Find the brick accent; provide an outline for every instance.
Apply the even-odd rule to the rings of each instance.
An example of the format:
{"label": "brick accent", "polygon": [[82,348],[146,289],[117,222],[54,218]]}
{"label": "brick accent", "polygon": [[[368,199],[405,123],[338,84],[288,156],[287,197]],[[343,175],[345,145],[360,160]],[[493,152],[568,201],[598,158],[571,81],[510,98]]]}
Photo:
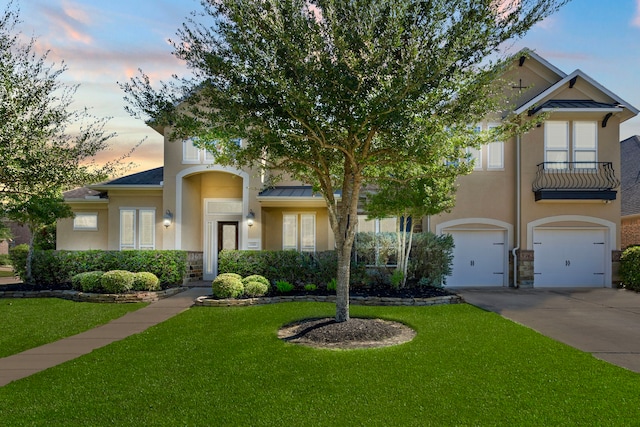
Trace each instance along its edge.
{"label": "brick accent", "polygon": [[183,280],[183,285],[192,282],[203,281],[203,252],[187,252],[187,272]]}
{"label": "brick accent", "polygon": [[640,216],[635,218],[627,219],[623,218],[621,221],[621,248],[625,249],[626,248],[632,245],[640,245]]}

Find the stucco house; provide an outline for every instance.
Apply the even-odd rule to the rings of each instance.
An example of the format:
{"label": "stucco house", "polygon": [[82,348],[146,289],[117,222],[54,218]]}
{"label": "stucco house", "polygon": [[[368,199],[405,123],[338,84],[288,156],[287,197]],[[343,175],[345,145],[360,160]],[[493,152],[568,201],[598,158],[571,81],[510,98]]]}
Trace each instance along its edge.
{"label": "stucco house", "polygon": [[620,144],[621,151],[621,248],[624,249],[632,245],[640,245],[640,136],[636,135],[623,140]]}
{"label": "stucco house", "polygon": [[[620,170],[619,124],[638,114],[638,110],[579,70],[566,74],[536,54],[524,50],[505,77],[505,91],[515,101],[507,112],[476,125],[484,129],[498,124],[510,113],[523,114],[526,119],[548,114],[541,126],[508,141],[496,141],[469,154],[476,159],[474,172],[459,179],[456,207],[450,213],[422,219],[422,229],[453,235],[456,243],[453,274],[446,282],[452,286],[612,286],[613,262],[621,247],[620,228],[620,198],[617,193]],[[241,170],[214,164],[207,152],[195,148],[190,141],[169,141],[167,129],[156,128],[165,138],[163,167],[66,193],[65,197],[75,213],[75,218],[59,220],[57,249],[183,249],[202,255],[204,279],[215,278],[218,252],[224,248],[317,251],[333,249],[334,241],[323,198],[301,182],[280,182],[276,187],[268,186],[268,178],[255,170]],[[394,230],[394,220],[364,221],[364,214],[358,223],[361,231]]]}

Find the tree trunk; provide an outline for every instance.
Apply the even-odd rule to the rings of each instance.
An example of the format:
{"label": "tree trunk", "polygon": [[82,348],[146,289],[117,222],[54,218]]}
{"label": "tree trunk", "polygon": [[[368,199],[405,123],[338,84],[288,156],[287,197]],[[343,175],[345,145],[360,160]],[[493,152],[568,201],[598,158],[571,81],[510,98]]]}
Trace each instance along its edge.
{"label": "tree trunk", "polygon": [[30,235],[29,245],[26,262],[25,275],[25,280],[27,284],[33,284],[32,275],[32,262],[34,250],[35,232],[34,227],[29,227]]}
{"label": "tree trunk", "polygon": [[343,244],[342,247],[337,248],[338,261],[337,274],[336,303],[336,314],[335,318],[336,322],[344,322],[350,320],[349,305],[349,289],[350,273],[351,253],[351,249],[346,250],[346,244]]}

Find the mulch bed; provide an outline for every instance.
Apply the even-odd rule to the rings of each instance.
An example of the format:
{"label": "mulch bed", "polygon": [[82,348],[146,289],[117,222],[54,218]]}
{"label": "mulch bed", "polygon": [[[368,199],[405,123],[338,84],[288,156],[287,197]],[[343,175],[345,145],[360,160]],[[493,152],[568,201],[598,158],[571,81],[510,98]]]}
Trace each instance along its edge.
{"label": "mulch bed", "polygon": [[385,347],[400,344],[412,340],[416,334],[414,330],[401,323],[381,319],[359,318],[352,318],[345,322],[338,323],[332,318],[321,318],[319,319],[307,319],[283,326],[278,333],[279,338],[288,342],[317,348],[340,349],[355,349]]}

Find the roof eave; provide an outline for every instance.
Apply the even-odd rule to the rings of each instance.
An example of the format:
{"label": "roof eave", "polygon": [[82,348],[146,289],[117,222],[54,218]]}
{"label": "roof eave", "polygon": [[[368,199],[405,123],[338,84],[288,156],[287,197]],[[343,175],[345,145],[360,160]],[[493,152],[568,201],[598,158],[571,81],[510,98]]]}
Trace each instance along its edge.
{"label": "roof eave", "polygon": [[164,185],[103,185],[97,184],[99,185],[92,185],[88,187],[92,189],[98,191],[119,190],[162,190]]}

